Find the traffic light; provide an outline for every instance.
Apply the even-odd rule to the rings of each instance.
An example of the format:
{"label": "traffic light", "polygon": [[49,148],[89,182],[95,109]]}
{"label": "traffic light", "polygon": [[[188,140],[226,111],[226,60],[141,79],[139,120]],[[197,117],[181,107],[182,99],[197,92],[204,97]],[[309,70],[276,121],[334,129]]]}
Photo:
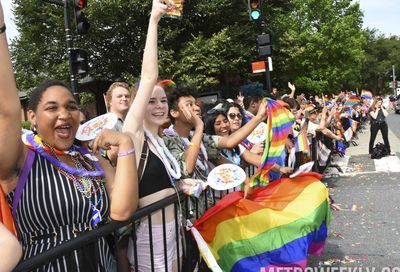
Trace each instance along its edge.
{"label": "traffic light", "polygon": [[250,19],[252,21],[259,21],[261,18],[261,0],[248,0],[248,7]]}
{"label": "traffic light", "polygon": [[78,34],[87,34],[89,30],[90,26],[90,25],[85,16],[83,10],[87,5],[87,0],[73,0],[74,2],[74,12],[76,24],[76,29]]}
{"label": "traffic light", "polygon": [[260,57],[267,57],[271,55],[272,55],[272,51],[271,38],[270,34],[262,34],[257,36],[257,47],[258,53]]}
{"label": "traffic light", "polygon": [[85,50],[81,49],[72,49],[70,52],[70,56],[72,64],[72,70],[73,74],[78,76],[80,77],[84,77],[87,75],[88,71],[88,60],[87,53]]}

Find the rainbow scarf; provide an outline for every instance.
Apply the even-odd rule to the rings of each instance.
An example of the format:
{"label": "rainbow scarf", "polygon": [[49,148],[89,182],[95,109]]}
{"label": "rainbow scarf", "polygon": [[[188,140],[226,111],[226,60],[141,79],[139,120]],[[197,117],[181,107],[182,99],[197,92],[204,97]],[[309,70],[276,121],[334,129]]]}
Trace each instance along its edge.
{"label": "rainbow scarf", "polygon": [[295,151],[298,152],[304,151],[306,152],[310,152],[310,148],[306,133],[307,132],[303,131],[298,134],[298,135],[295,139]]}
{"label": "rainbow scarf", "polygon": [[319,256],[322,252],[327,234],[327,228],[330,222],[331,214],[327,189],[320,181],[321,175],[314,173],[307,173],[292,179],[284,178],[271,183],[265,188],[257,188],[248,200],[243,197],[243,192],[235,192],[227,195],[193,224],[192,231],[203,257],[210,268],[214,271],[245,271],[256,272],[281,267],[299,267],[305,270],[307,263],[307,254],[314,254]]}
{"label": "rainbow scarf", "polygon": [[261,163],[256,172],[251,178],[249,185],[250,187],[265,186],[269,183],[269,170],[276,162],[278,165],[281,160],[283,151],[284,151],[286,139],[291,131],[293,123],[295,119],[292,113],[276,101],[266,97],[267,105],[267,134],[264,151]]}

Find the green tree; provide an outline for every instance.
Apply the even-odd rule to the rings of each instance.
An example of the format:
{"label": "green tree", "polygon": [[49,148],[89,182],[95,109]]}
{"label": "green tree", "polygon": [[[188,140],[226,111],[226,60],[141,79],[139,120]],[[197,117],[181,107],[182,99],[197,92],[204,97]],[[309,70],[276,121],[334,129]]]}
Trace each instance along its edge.
{"label": "green tree", "polygon": [[[295,82],[300,90],[322,93],[355,86],[360,78],[360,70],[364,55],[365,33],[361,30],[362,16],[358,4],[347,0],[281,0],[267,2],[265,9],[265,20],[268,31],[272,33],[274,40],[274,61],[273,84],[279,86],[284,86],[288,80]],[[258,59],[255,43],[257,35],[261,33],[260,26],[248,19],[247,1],[229,0],[211,0],[209,1],[185,1],[183,20],[165,19],[161,21],[159,36],[160,78],[172,78],[175,82],[195,85],[201,92],[220,90],[226,95],[230,95],[242,85],[254,80],[262,81],[262,76],[252,76],[250,72],[250,62]],[[90,54],[90,76],[99,79],[131,81],[139,77],[143,50],[151,1],[128,0],[89,1],[86,14],[91,24],[90,34],[80,37],[75,36],[75,46],[87,49]],[[21,90],[28,89],[46,78],[58,78],[68,80],[68,66],[65,43],[62,8],[39,0],[13,0],[16,4],[16,22],[21,35],[12,45],[18,85]]]}
{"label": "green tree", "polygon": [[[390,93],[394,92],[389,87],[387,83],[392,81],[392,65],[394,65],[397,72],[400,67],[400,37],[393,36],[391,37],[386,37],[374,30],[366,29],[367,43],[365,47],[366,57],[363,63],[362,83],[364,87],[370,88],[375,93]],[[396,78],[400,80],[400,77]]]}

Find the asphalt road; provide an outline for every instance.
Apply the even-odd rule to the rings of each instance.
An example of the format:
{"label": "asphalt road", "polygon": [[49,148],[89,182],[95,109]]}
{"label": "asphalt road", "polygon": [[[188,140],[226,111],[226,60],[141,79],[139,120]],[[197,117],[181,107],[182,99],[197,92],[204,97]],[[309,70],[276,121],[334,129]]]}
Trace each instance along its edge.
{"label": "asphalt road", "polygon": [[[364,271],[368,268],[377,271],[400,271],[400,170],[396,172],[374,172],[374,160],[369,159],[367,154],[359,154],[350,157],[347,164],[354,170],[348,175],[324,179],[331,191],[336,204],[339,204],[342,210],[334,211],[325,250],[321,257],[309,257],[309,267],[320,270],[330,268],[358,268],[358,271]],[[391,114],[388,118],[389,127],[396,136],[400,138],[400,115]],[[359,140],[365,145],[370,133],[366,130],[363,136]],[[397,138],[391,145],[398,145],[399,142]]]}

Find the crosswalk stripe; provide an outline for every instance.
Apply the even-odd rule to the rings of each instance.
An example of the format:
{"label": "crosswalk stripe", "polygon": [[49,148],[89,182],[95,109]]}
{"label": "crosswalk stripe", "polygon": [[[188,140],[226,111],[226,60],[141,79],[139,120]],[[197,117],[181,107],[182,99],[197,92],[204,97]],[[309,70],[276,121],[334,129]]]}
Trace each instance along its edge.
{"label": "crosswalk stripe", "polygon": [[400,172],[400,159],[396,156],[387,156],[380,159],[374,159],[375,168],[376,172]]}

